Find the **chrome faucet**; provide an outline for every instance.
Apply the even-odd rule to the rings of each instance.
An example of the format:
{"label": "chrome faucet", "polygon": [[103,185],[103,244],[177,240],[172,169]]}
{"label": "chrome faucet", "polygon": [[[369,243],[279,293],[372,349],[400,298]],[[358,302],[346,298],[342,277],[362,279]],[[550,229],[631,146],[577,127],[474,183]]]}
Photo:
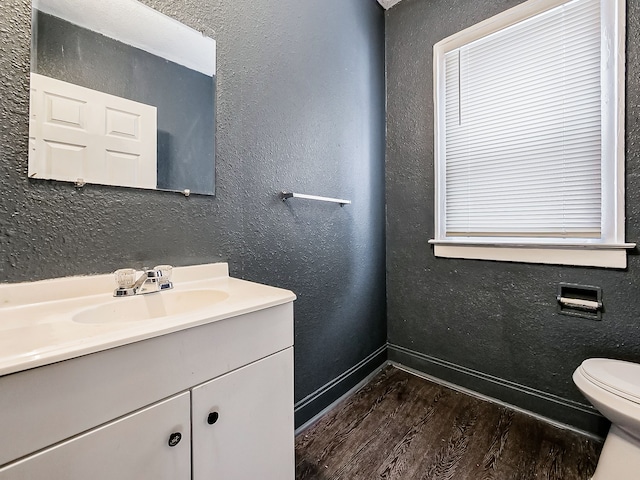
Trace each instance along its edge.
{"label": "chrome faucet", "polygon": [[164,290],[174,288],[171,279],[172,266],[168,265],[157,266],[152,269],[143,269],[143,272],[138,279],[134,281],[135,277],[135,269],[120,269],[115,272],[116,280],[119,286],[114,291],[114,297],[138,295],[157,292]]}

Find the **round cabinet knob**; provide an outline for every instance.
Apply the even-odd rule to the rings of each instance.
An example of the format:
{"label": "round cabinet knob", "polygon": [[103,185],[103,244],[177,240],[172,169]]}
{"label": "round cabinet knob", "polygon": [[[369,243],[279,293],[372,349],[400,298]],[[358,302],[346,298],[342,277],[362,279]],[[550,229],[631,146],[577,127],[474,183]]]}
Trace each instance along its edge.
{"label": "round cabinet knob", "polygon": [[207,423],[210,425],[216,423],[219,417],[219,416],[218,412],[210,412],[207,418]]}
{"label": "round cabinet knob", "polygon": [[176,432],[171,434],[168,441],[168,446],[172,447],[176,446],[181,440],[182,436],[180,432]]}

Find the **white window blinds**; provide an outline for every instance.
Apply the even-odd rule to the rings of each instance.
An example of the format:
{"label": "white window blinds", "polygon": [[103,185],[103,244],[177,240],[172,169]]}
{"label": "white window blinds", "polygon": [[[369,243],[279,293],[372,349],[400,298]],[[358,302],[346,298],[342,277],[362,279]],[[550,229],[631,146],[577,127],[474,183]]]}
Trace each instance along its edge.
{"label": "white window blinds", "polygon": [[602,210],[601,57],[600,0],[574,0],[448,52],[444,58],[444,201],[446,237],[509,237],[600,238]]}

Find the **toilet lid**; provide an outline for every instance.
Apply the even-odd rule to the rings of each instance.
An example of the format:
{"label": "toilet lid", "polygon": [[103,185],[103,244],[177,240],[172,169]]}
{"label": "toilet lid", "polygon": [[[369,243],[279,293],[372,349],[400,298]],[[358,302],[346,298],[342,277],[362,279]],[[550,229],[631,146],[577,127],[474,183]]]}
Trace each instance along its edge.
{"label": "toilet lid", "polygon": [[595,358],[586,360],[581,364],[581,369],[584,375],[594,383],[607,390],[613,393],[636,403],[640,403],[640,364],[617,360]]}

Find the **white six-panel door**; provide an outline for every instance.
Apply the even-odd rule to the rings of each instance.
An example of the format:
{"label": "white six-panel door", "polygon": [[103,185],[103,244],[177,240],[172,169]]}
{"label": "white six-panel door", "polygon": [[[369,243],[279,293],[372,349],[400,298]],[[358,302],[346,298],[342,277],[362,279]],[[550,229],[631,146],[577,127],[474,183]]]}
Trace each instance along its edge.
{"label": "white six-panel door", "polygon": [[144,188],[157,188],[157,108],[34,73],[31,74],[29,177]]}

